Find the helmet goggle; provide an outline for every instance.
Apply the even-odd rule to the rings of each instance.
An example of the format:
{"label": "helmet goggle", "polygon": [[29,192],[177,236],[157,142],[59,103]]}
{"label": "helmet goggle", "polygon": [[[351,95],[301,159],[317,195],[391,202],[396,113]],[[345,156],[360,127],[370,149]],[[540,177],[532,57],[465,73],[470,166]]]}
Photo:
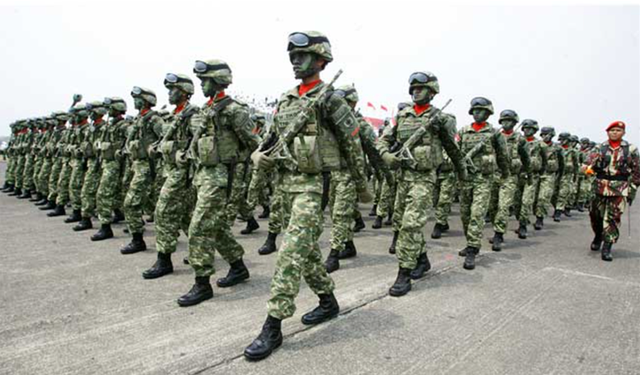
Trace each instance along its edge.
{"label": "helmet goggle", "polygon": [[512,118],[518,117],[517,116],[517,114],[512,110],[505,110],[500,113],[501,117]]}
{"label": "helmet goggle", "polygon": [[126,102],[122,99],[119,99],[105,98],[103,102],[105,106],[110,106],[119,103],[124,103]]}
{"label": "helmet goggle", "polygon": [[409,78],[409,84],[411,85],[417,83],[425,84],[432,81],[437,81],[437,79],[433,74],[426,72],[416,72],[412,74],[411,74]]}
{"label": "helmet goggle", "polygon": [[227,64],[219,64],[211,65],[206,63],[206,62],[197,60],[195,63],[193,71],[197,74],[201,74],[205,73],[209,71],[221,70],[224,69],[231,70]]}
{"label": "helmet goggle", "polygon": [[134,86],[131,92],[131,95],[134,96],[138,96],[142,94],[143,92],[143,90],[139,87],[138,86]]}
{"label": "helmet goggle", "polygon": [[287,51],[290,51],[295,48],[302,48],[307,47],[311,45],[325,42],[330,44],[328,38],[324,36],[310,36],[304,33],[296,32],[289,35],[288,41]]}
{"label": "helmet goggle", "polygon": [[353,89],[343,90],[339,89],[334,91],[334,94],[342,98],[345,98],[352,94],[356,92],[355,89]]}
{"label": "helmet goggle", "polygon": [[491,103],[488,99],[481,97],[477,97],[471,100],[471,107],[476,107],[480,106],[482,107],[491,105]]}
{"label": "helmet goggle", "polygon": [[164,83],[165,87],[168,84],[175,84],[179,82],[191,83],[192,84],[191,80],[189,80],[185,78],[180,77],[177,75],[173,73],[167,73],[165,77]]}

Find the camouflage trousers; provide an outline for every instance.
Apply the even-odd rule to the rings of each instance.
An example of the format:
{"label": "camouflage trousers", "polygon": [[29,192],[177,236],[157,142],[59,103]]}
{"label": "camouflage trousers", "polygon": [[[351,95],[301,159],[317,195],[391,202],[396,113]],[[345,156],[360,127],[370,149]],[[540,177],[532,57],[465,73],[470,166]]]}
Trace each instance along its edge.
{"label": "camouflage trousers", "polygon": [[296,311],[295,299],[299,292],[301,279],[303,276],[306,283],[315,294],[331,294],[336,286],[325,269],[318,241],[323,229],[323,215],[321,209],[321,194],[312,192],[295,193],[283,192],[283,206],[290,207],[291,216],[286,229],[281,247],[278,253],[274,275],[271,282],[271,296],[268,302],[268,314],[274,318],[283,319],[291,317]]}
{"label": "camouflage trousers", "polygon": [[121,175],[120,187],[118,195],[116,199],[116,203],[114,209],[120,209],[124,211],[124,202],[130,186],[133,176],[132,161],[129,159],[127,157],[121,165],[121,168],[123,168]]}
{"label": "camouflage trousers", "polygon": [[102,169],[100,163],[97,158],[91,158],[87,160],[87,171],[86,171],[81,193],[82,205],[81,209],[83,218],[90,218],[94,216],[96,211],[96,195],[100,182]]}
{"label": "camouflage trousers", "polygon": [[14,175],[15,187],[21,189],[23,185],[23,175],[25,162],[26,160],[24,155],[19,155],[16,161],[16,165],[14,171]]}
{"label": "camouflage trousers", "polygon": [[397,179],[395,202],[394,206],[393,223],[394,230],[398,230],[399,234],[396,246],[396,254],[400,268],[415,268],[420,254],[426,252],[426,242],[424,236],[424,228],[427,223],[433,203],[433,194],[436,176],[435,171],[427,172],[419,172],[407,170],[403,170]]}
{"label": "camouflage trousers", "polygon": [[571,196],[573,191],[574,179],[574,174],[563,174],[559,184],[559,189],[557,201],[555,207],[558,210],[563,210],[571,204]]}
{"label": "camouflage trousers", "polygon": [[495,232],[504,234],[507,228],[509,217],[509,211],[511,206],[512,208],[519,177],[515,174],[510,176],[501,182],[497,179],[495,179],[492,185],[497,186],[497,207],[493,221],[493,227]]}
{"label": "camouflage trousers", "polygon": [[229,226],[233,226],[237,216],[241,217],[244,219],[248,219],[247,215],[251,213],[246,203],[247,191],[248,187],[246,183],[246,174],[250,173],[247,163],[238,163],[233,171],[234,175],[226,209]]}
{"label": "camouflage trousers", "polygon": [[102,172],[100,179],[96,197],[96,209],[99,221],[104,225],[112,223],[112,213],[115,207],[117,197],[119,193],[120,183],[120,163],[116,160],[112,160],[110,161],[104,161],[102,165]]}
{"label": "camouflage trousers", "polygon": [[143,222],[143,211],[144,205],[148,198],[151,190],[152,183],[150,166],[148,160],[135,160],[132,164],[131,170],[133,174],[126,195],[124,203],[124,212],[130,234],[138,233],[142,233],[144,225]]}
{"label": "camouflage trousers", "polygon": [[621,221],[621,217],[626,208],[626,197],[620,196],[608,196],[596,195],[594,199],[591,203],[590,212],[590,219],[593,232],[596,234],[601,233],[604,241],[610,243],[616,243],[619,237],[619,230]]}
{"label": "camouflage trousers", "polygon": [[536,173],[533,173],[532,183],[529,183],[523,176],[522,178],[525,182],[524,190],[523,190],[521,207],[519,217],[519,222],[526,225],[530,224],[530,217],[534,212],[534,205],[536,198],[536,194],[538,189],[538,185],[540,180],[540,174]]}
{"label": "camouflage trousers", "polygon": [[382,196],[382,189],[384,181],[384,174],[379,171],[375,171],[373,179],[372,181],[373,189],[374,194],[375,192],[373,203],[374,205],[378,205]]}
{"label": "camouflage trousers", "polygon": [[48,186],[48,190],[47,201],[56,203],[55,202],[57,198],[58,192],[58,182],[63,163],[63,157],[55,157],[52,161],[51,171],[49,175]]}
{"label": "camouflage trousers", "polygon": [[551,204],[551,199],[554,193],[555,184],[557,176],[555,171],[551,173],[545,173],[540,176],[540,179],[538,197],[535,210],[535,216],[540,217],[548,217],[548,208]]}
{"label": "camouflage trousers", "polygon": [[191,220],[188,237],[189,255],[189,261],[194,270],[197,277],[209,276],[215,273],[214,262],[215,251],[217,250],[226,262],[231,263],[241,259],[244,254],[244,249],[235,239],[231,231],[227,214],[227,198],[228,166],[221,164],[211,167],[200,166],[193,181],[197,194],[197,199]]}
{"label": "camouflage trousers", "polygon": [[72,168],[70,181],[69,186],[69,194],[71,203],[73,210],[82,210],[82,187],[84,180],[85,171],[83,159],[73,158],[70,163]]}
{"label": "camouflage trousers", "polygon": [[161,159],[157,159],[149,162],[149,165],[151,169],[153,162],[153,169],[149,170],[155,173],[150,173],[151,183],[151,188],[144,201],[143,202],[143,214],[145,214],[153,217],[155,210],[158,198],[166,177],[165,174],[164,165]]}
{"label": "camouflage trousers", "polygon": [[[513,204],[513,210],[515,218],[519,218],[521,213],[522,203],[525,188],[526,184],[526,179],[520,176],[517,179],[516,189],[514,193]],[[494,179],[500,177],[494,176]]]}
{"label": "camouflage trousers", "polygon": [[247,203],[248,213],[250,216],[254,216],[255,207],[259,204],[265,207],[269,206],[269,200],[268,191],[273,189],[269,188],[270,182],[268,179],[269,177],[265,171],[258,169],[252,169],[247,195]]}
{"label": "camouflage trousers", "polygon": [[435,207],[435,219],[437,224],[444,225],[448,224],[448,219],[450,214],[456,188],[456,177],[455,172],[443,172],[438,176],[436,184],[436,190],[438,193],[437,203]]}
{"label": "camouflage trousers", "polygon": [[485,223],[484,218],[488,209],[491,193],[491,188],[493,181],[493,175],[470,174],[469,180],[463,182],[460,197],[460,207],[461,219],[468,246],[474,247],[480,249],[482,245],[482,235]]}
{"label": "camouflage trousers", "polygon": [[34,190],[37,192],[41,192],[41,181],[39,178],[39,174],[41,170],[45,158],[42,156],[37,156],[34,161],[34,166],[32,175],[33,181]]}
{"label": "camouflage trousers", "polygon": [[25,161],[22,180],[22,190],[34,190],[35,186],[33,178],[34,164],[34,159],[33,155],[26,155]]}
{"label": "camouflage trousers", "polygon": [[[397,180],[394,172],[392,175],[392,184],[385,178],[382,182],[381,193],[380,198],[378,202],[377,208],[376,215],[382,217],[386,217],[393,212],[396,193]],[[393,230],[396,230],[395,226]]]}
{"label": "camouflage trousers", "polygon": [[278,184],[279,183],[275,183],[271,200],[270,207],[270,213],[268,227],[268,231],[271,233],[280,234],[286,227],[291,215],[290,208],[289,206],[285,207],[283,204],[283,193]]}
{"label": "camouflage trousers", "polygon": [[330,198],[331,200],[331,216],[332,222],[330,243],[331,249],[341,251],[345,249],[345,242],[353,240],[353,223],[357,205],[357,197],[355,185],[351,176],[351,173],[345,170],[331,172]]}
{"label": "camouflage trousers", "polygon": [[581,179],[579,190],[577,195],[576,204],[585,204],[590,201],[592,197],[593,183],[593,177],[585,177]]}
{"label": "camouflage trousers", "polygon": [[48,196],[50,188],[49,185],[49,181],[54,161],[52,158],[44,158],[41,167],[37,176],[37,182],[36,187],[37,191],[41,193],[44,197]]}
{"label": "camouflage trousers", "polygon": [[70,200],[70,188],[71,176],[73,168],[72,165],[73,161],[74,160],[68,157],[64,157],[61,165],[61,169],[59,177],[57,184],[57,193],[56,204],[61,206],[65,206]]}
{"label": "camouflage trousers", "polygon": [[188,179],[188,169],[170,165],[167,165],[167,177],[161,190],[155,211],[156,246],[157,252],[169,254],[176,252],[180,229],[186,234],[188,234],[190,222],[195,202],[195,195],[193,187]]}
{"label": "camouflage trousers", "polygon": [[7,168],[5,171],[5,182],[8,184],[15,184],[15,180],[14,173],[16,156],[12,156],[8,157],[7,164]]}

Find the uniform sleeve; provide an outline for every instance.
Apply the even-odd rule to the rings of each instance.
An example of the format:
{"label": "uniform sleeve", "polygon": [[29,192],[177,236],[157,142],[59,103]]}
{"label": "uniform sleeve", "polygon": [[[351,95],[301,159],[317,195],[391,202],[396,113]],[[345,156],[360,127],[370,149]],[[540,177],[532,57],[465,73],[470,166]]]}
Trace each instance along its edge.
{"label": "uniform sleeve", "polygon": [[539,150],[542,162],[542,166],[541,173],[545,173],[543,172],[546,171],[548,162],[548,155],[546,150],[547,146],[547,145],[540,141],[539,146]]}
{"label": "uniform sleeve", "polygon": [[531,169],[531,159],[528,148],[528,145],[525,139],[519,138],[519,140],[517,144],[517,151],[519,156],[522,163],[523,168],[526,173],[530,173]]}
{"label": "uniform sleeve", "polygon": [[640,155],[637,148],[634,147],[633,151],[630,154],[629,168],[630,170],[630,182],[635,186],[632,190],[636,191],[639,185],[640,187]]}
{"label": "uniform sleeve", "polygon": [[375,134],[372,127],[364,119],[360,119],[360,139],[362,147],[369,161],[376,170],[380,169],[383,164],[380,154],[376,148],[375,139]]}
{"label": "uniform sleeve", "polygon": [[383,135],[379,137],[378,141],[377,146],[378,151],[381,156],[385,153],[390,151],[391,147],[395,144],[397,139],[396,136],[396,132],[398,125],[394,126],[390,126],[384,129]]}
{"label": "uniform sleeve", "polygon": [[236,134],[242,144],[249,152],[253,152],[258,146],[260,142],[260,138],[255,134],[253,132],[254,125],[253,124],[250,117],[249,112],[244,106],[241,106],[232,113],[232,125],[234,133]]}
{"label": "uniform sleeve", "polygon": [[508,153],[505,139],[499,134],[501,133],[496,132],[493,137],[493,143],[494,149],[496,153],[496,161],[500,169],[502,177],[510,175],[510,157]]}
{"label": "uniform sleeve", "polygon": [[445,114],[441,114],[439,117],[439,126],[437,126],[438,135],[443,147],[456,169],[459,173],[465,167],[463,162],[464,158],[458,145],[455,140],[455,137],[457,129],[457,124],[456,119],[453,115]]}

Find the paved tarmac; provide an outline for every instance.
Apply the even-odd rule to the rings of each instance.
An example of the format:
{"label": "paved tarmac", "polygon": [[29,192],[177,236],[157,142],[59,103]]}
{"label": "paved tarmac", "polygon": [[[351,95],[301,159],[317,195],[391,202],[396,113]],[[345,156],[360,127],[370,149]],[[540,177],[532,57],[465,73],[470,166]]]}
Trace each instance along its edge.
{"label": "paved tarmac", "polygon": [[[628,236],[625,212],[621,240],[614,248],[614,262],[604,262],[588,248],[592,237],[587,213],[577,213],[558,224],[547,218],[544,231],[531,231],[528,240],[519,240],[513,232],[517,225],[512,220],[503,252],[492,252],[486,240],[475,271],[462,270],[462,260],[456,253],[465,245],[456,205],[451,220],[452,230],[440,240],[427,239],[432,268],[424,279],[414,283],[412,293],[397,299],[386,294],[397,273],[397,261],[386,252],[391,239],[391,229],[371,230],[372,219],[365,216],[371,206],[360,205],[368,227],[355,238],[359,256],[342,262],[340,270],[333,274],[342,315],[329,322],[310,329],[299,322],[302,314],[316,306],[317,298],[303,285],[294,317],[284,322],[285,344],[268,359],[254,364],[243,359],[242,351],[258,334],[266,315],[266,306],[276,255],[259,256],[256,251],[266,236],[267,221],[260,220],[261,229],[248,237],[238,234],[245,224],[238,222],[233,229],[247,253],[245,259],[252,275],[248,282],[228,289],[214,288],[215,298],[194,307],[181,308],[174,301],[193,285],[193,271],[181,262],[187,251],[184,235],[173,258],[175,273],[157,280],[143,280],[140,273],[155,262],[153,225],[148,223],[145,238],[150,250],[125,257],[117,250],[130,239],[122,231],[124,225],[114,225],[116,238],[94,244],[89,238],[96,230],[77,233],[60,218],[48,218],[31,203],[0,194],[0,374],[429,374],[640,374],[640,213],[632,207],[632,237]],[[320,245],[325,255],[329,252],[330,221],[327,217]],[[229,267],[217,256],[218,275],[225,275]],[[492,235],[491,227],[485,228],[485,237]],[[428,235],[433,225],[432,219],[425,230]],[[7,164],[0,162],[0,177]]]}

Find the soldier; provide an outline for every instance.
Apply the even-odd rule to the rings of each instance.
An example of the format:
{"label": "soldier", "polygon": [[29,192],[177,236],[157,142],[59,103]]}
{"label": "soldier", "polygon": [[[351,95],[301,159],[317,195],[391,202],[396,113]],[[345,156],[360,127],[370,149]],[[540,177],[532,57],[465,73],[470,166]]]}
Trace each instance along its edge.
{"label": "soldier", "polygon": [[[530,168],[524,169],[526,176],[522,176],[525,181],[525,186],[522,197],[522,202],[519,217],[519,227],[517,233],[520,239],[527,239],[527,227],[530,222],[530,215],[534,213],[534,204],[537,190],[541,175],[546,168],[547,161],[546,144],[542,141],[534,137],[539,129],[537,121],[528,119],[523,121],[522,128],[528,147],[528,152],[530,160]],[[535,225],[535,229],[539,231],[542,227],[542,222],[537,219]]]}
{"label": "soldier", "polygon": [[59,122],[58,127],[61,133],[56,148],[56,152],[60,161],[60,170],[58,179],[55,184],[56,188],[54,194],[50,194],[50,202],[55,202],[55,210],[47,214],[48,217],[54,217],[66,215],[65,207],[70,198],[69,191],[69,187],[72,169],[72,153],[71,142],[74,131],[74,127],[76,122],[73,108],[69,110],[67,121],[70,121],[70,128],[65,128],[64,116],[58,116]]}
{"label": "soldier", "polygon": [[132,176],[126,195],[124,203],[124,212],[129,232],[132,236],[132,241],[119,251],[123,254],[131,254],[146,250],[146,244],[143,237],[144,222],[142,218],[143,214],[143,205],[147,202],[156,172],[152,158],[158,142],[161,138],[164,122],[157,112],[151,109],[157,104],[157,98],[155,93],[148,89],[135,86],[132,90],[131,95],[134,100],[135,107],[139,112],[132,125],[126,141],[125,148],[132,162],[131,166]]}
{"label": "soldier", "polygon": [[571,136],[568,132],[559,133],[558,140],[560,141],[563,152],[564,168],[559,183],[559,189],[557,201],[555,206],[554,221],[560,221],[560,216],[563,212],[567,217],[571,217],[569,205],[571,194],[573,189],[573,185],[576,179],[579,168],[579,162],[576,148],[571,148]]}
{"label": "soldier", "polygon": [[553,142],[555,131],[553,127],[542,127],[540,134],[542,139],[546,146],[545,150],[547,162],[547,166],[540,176],[540,182],[538,190],[538,198],[535,209],[536,221],[536,229],[542,229],[544,222],[544,218],[548,214],[547,209],[551,203],[557,181],[564,171],[564,158],[562,148]]}
{"label": "soldier", "polygon": [[35,187],[33,177],[36,138],[38,130],[37,129],[37,122],[36,118],[28,120],[26,125],[28,130],[23,141],[24,162],[23,167],[21,184],[22,194],[16,197],[19,199],[27,199],[31,198],[31,192]]}
{"label": "soldier", "polygon": [[[46,164],[50,170],[45,182],[47,186],[47,194],[44,198],[44,204],[41,205],[40,210],[56,209],[57,185],[62,165],[62,156],[59,150],[59,146],[64,133],[66,130],[65,125],[69,117],[68,113],[63,111],[58,111],[51,114],[51,120],[53,127],[51,131],[51,137],[46,146],[46,154],[47,160]],[[41,177],[45,178],[41,173]]]}
{"label": "soldier", "polygon": [[[249,180],[246,201],[246,214],[248,218],[246,228],[239,233],[244,234],[249,234],[258,229],[259,225],[254,217],[254,213],[255,207],[260,203],[263,207],[263,212],[258,218],[269,218],[270,210],[268,199],[268,194],[270,182],[265,172],[253,167],[249,174]],[[253,132],[262,140],[266,132],[265,121],[264,115],[260,114],[253,114],[251,118],[255,126]]]}
{"label": "soldier", "polygon": [[187,235],[194,204],[194,194],[192,185],[191,162],[187,151],[192,144],[193,136],[192,132],[194,115],[199,112],[199,108],[190,103],[190,99],[194,92],[193,82],[187,75],[168,73],[165,78],[164,85],[169,91],[169,103],[175,106],[171,116],[167,119],[168,127],[160,144],[160,148],[167,172],[167,177],[161,190],[155,212],[155,217],[157,260],[151,268],[143,272],[142,276],[146,279],[158,278],[173,272],[173,266],[170,255],[176,251],[180,229]]}
{"label": "soldier", "polygon": [[470,167],[468,180],[463,180],[460,196],[460,209],[464,232],[467,240],[467,246],[463,251],[465,258],[463,268],[472,271],[475,267],[475,258],[481,248],[482,231],[484,226],[484,220],[490,200],[491,186],[494,176],[496,162],[499,168],[501,182],[505,180],[510,176],[510,158],[507,150],[505,138],[486,121],[494,112],[491,101],[483,97],[472,98],[469,114],[473,116],[474,122],[470,125],[463,127],[459,132],[461,150]]}
{"label": "soldier", "polygon": [[435,224],[431,234],[431,238],[436,239],[440,239],[443,233],[449,230],[448,218],[451,211],[451,207],[457,187],[457,180],[453,163],[452,162],[448,155],[444,155],[443,162],[437,171],[437,179],[435,189],[435,214]]}
{"label": "soldier", "polygon": [[217,285],[222,288],[233,286],[249,278],[249,272],[243,261],[244,250],[231,233],[227,205],[235,174],[234,170],[242,149],[254,150],[258,144],[258,138],[252,131],[253,127],[249,113],[248,106],[226,95],[225,90],[232,82],[232,73],[228,64],[220,60],[207,60],[195,62],[194,72],[201,81],[202,93],[210,99],[192,121],[194,136],[192,143],[197,148],[193,151],[197,161],[197,168],[193,183],[196,190],[197,198],[190,225],[188,238],[189,252],[189,262],[195,272],[195,283],[189,292],[179,298],[177,302],[181,306],[191,306],[214,297],[209,277],[215,273],[214,256],[216,249],[230,266],[227,276],[217,280]]}
{"label": "soldier", "polygon": [[498,192],[497,207],[493,221],[494,235],[492,241],[492,251],[501,251],[509,216],[509,209],[512,207],[518,183],[518,179],[521,172],[530,170],[530,155],[527,149],[527,142],[523,136],[513,130],[519,121],[519,117],[515,111],[507,109],[501,112],[499,122],[502,127],[501,134],[505,141],[507,147],[507,151],[510,156],[509,176],[502,180],[496,179]]}
{"label": "soldier", "polygon": [[[321,207],[323,184],[322,172],[340,169],[341,156],[348,165],[360,200],[370,202],[373,198],[367,190],[361,151],[357,144],[357,121],[351,109],[342,97],[329,93],[331,87],[320,80],[320,73],[333,58],[329,41],[321,32],[293,32],[289,37],[288,51],[296,78],[302,80],[301,84],[284,94],[279,101],[273,124],[259,150],[252,155],[252,159],[259,168],[269,170],[276,166],[278,170],[283,197],[283,206],[289,206],[291,213],[271,284],[271,297],[268,303],[268,316],[259,335],[244,351],[245,357],[251,360],[259,360],[265,358],[282,343],[281,321],[292,316],[295,311],[294,299],[298,293],[300,280],[303,276],[311,289],[320,299],[319,306],[302,317],[302,323],[306,325],[318,324],[338,315],[339,307],[333,292],[334,284],[322,262],[322,256],[318,243],[322,228],[323,217]],[[274,145],[291,150],[281,155],[268,155],[267,151]]]}
{"label": "soldier", "polygon": [[34,204],[37,206],[44,206],[48,204],[48,197],[50,188],[49,181],[54,162],[53,151],[53,146],[58,140],[54,138],[60,133],[56,133],[55,129],[59,121],[55,117],[54,113],[50,117],[46,118],[46,131],[43,138],[41,146],[41,154],[42,162],[36,179],[37,183],[37,189],[39,193],[39,200]]}
{"label": "soldier", "polygon": [[70,162],[71,168],[71,173],[69,185],[69,194],[73,212],[65,221],[65,223],[71,223],[78,222],[82,219],[81,215],[82,203],[82,189],[86,168],[85,151],[83,146],[85,146],[85,136],[87,132],[88,124],[89,111],[86,104],[77,104],[74,108],[73,112],[75,119],[74,126],[71,135],[69,146],[72,157]]}
{"label": "soldier", "polygon": [[591,244],[591,251],[601,250],[601,258],[605,261],[612,261],[611,251],[613,244],[618,241],[621,217],[627,205],[631,206],[635,196],[637,187],[640,186],[640,155],[637,147],[624,140],[626,124],[621,121],[615,121],[608,126],[606,130],[609,139],[598,146],[598,152],[594,153],[583,168],[584,173],[595,174],[595,188],[596,196],[590,207],[590,214],[591,224],[595,237]]}
{"label": "soldier", "polygon": [[113,221],[112,212],[117,211],[116,203],[119,192],[119,184],[122,170],[123,156],[119,151],[123,148],[126,138],[125,128],[126,124],[124,118],[127,108],[126,102],[121,97],[112,97],[110,98],[105,98],[103,102],[108,111],[109,117],[109,121],[100,135],[98,151],[102,166],[102,170],[96,195],[96,209],[101,226],[98,232],[91,236],[91,241],[100,241],[114,237],[111,225]]}
{"label": "soldier", "polygon": [[18,133],[16,129],[16,123],[14,122],[10,124],[11,134],[7,149],[5,151],[5,157],[7,160],[7,168],[5,171],[5,182],[1,191],[5,193],[9,193],[13,191],[15,186],[14,170],[16,164],[15,149],[15,145],[18,137]]}
{"label": "soldier", "polygon": [[14,127],[17,132],[17,135],[14,148],[15,150],[15,165],[13,169],[13,177],[15,186],[8,195],[11,196],[18,196],[22,195],[22,184],[25,159],[25,151],[26,149],[25,140],[28,136],[29,130],[27,124],[27,120],[19,120]]}
{"label": "soldier", "polygon": [[[413,107],[407,107],[398,113],[397,124],[384,134],[378,147],[385,163],[391,168],[399,166],[393,217],[394,225],[394,238],[392,244],[395,249],[399,264],[398,276],[388,293],[393,296],[403,296],[411,290],[411,279],[420,279],[431,267],[426,251],[426,243],[423,232],[429,216],[429,212],[433,204],[433,191],[436,179],[436,171],[443,162],[443,148],[450,157],[458,172],[463,178],[466,172],[459,149],[455,142],[456,121],[454,116],[444,113],[430,104],[439,91],[439,84],[436,76],[428,72],[415,72],[409,76],[409,92],[414,103]],[[396,142],[403,146],[397,153],[390,151]],[[413,157],[405,158],[406,153],[410,153]]]}
{"label": "soldier", "polygon": [[[576,195],[575,202],[576,209],[580,212],[584,212],[584,208],[588,201],[591,192],[591,188],[593,185],[593,176],[587,176],[580,172],[578,179],[578,186]],[[591,153],[592,149],[591,142],[589,138],[584,137],[580,139],[580,163],[585,164]]]}
{"label": "soldier", "polygon": [[38,177],[45,159],[45,146],[49,136],[47,132],[48,125],[47,118],[43,117],[36,120],[36,132],[34,140],[33,152],[34,156],[34,163],[32,175],[31,177],[33,181],[34,193],[29,202],[38,202],[42,200],[42,191],[45,187],[41,186],[41,181]]}

